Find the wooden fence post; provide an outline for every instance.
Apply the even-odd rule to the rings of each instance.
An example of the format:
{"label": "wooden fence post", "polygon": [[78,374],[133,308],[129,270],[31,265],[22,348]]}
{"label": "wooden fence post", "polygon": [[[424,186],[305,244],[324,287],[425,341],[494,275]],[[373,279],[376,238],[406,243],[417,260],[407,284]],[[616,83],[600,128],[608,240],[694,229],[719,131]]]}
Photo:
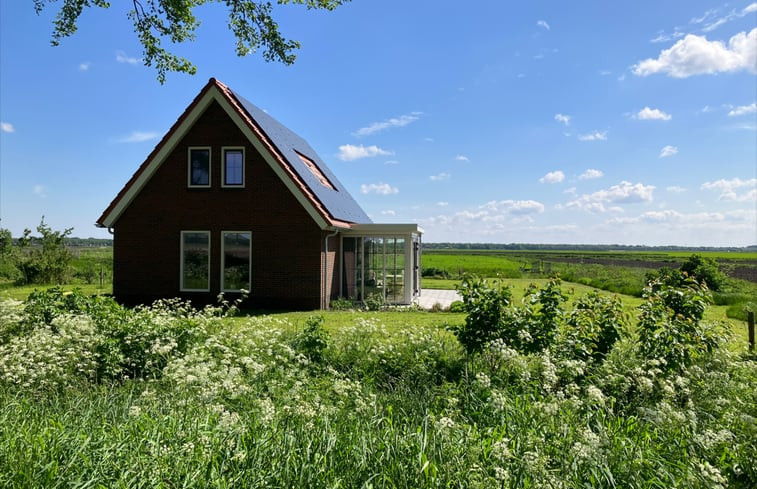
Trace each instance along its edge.
{"label": "wooden fence post", "polygon": [[755,315],[754,311],[748,311],[747,314],[748,332],[749,346],[749,350],[753,352],[755,345]]}

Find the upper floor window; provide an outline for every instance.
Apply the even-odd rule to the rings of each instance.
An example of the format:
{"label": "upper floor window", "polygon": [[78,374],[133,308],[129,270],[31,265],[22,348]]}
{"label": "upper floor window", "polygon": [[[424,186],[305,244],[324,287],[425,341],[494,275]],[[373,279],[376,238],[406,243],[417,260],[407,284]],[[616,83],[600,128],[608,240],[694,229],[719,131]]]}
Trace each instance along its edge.
{"label": "upper floor window", "polygon": [[244,148],[222,148],[223,160],[223,187],[244,187]]}
{"label": "upper floor window", "polygon": [[211,170],[210,159],[210,148],[206,147],[189,148],[188,179],[188,183],[189,187],[210,187],[210,176]]}

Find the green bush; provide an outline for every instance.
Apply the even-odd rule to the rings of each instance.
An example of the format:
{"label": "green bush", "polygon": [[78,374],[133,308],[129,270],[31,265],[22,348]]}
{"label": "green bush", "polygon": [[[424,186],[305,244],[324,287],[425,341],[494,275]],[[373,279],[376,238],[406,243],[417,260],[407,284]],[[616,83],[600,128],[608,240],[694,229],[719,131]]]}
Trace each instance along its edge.
{"label": "green bush", "polygon": [[697,282],[694,278],[685,277],[681,287],[674,287],[662,282],[651,282],[645,290],[644,296],[645,302],[639,307],[640,311],[638,323],[638,345],[642,357],[662,361],[668,370],[677,370],[689,366],[696,357],[711,351],[724,341],[716,326],[702,321],[705,309],[711,301],[711,296],[706,284]]}
{"label": "green bush", "polygon": [[323,357],[323,352],[328,345],[328,334],[323,327],[324,320],[323,316],[311,316],[307,318],[304,330],[297,335],[294,341],[294,346],[297,351],[303,354],[310,360],[314,362],[320,362]]}

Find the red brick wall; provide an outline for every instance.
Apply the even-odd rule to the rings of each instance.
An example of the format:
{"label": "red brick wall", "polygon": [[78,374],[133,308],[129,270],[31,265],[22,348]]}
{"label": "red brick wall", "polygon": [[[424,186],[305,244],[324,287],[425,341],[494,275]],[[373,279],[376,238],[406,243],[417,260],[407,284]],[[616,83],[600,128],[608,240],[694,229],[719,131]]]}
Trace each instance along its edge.
{"label": "red brick wall", "polygon": [[[218,104],[213,102],[189,131],[115,223],[114,248],[114,294],[118,299],[128,303],[147,302],[159,297],[188,297],[200,303],[214,301],[220,289],[221,264],[221,231],[252,231],[252,287],[248,306],[279,308],[317,308],[321,306],[323,234],[315,222]],[[211,231],[211,250],[210,293],[180,293],[180,234],[182,230]],[[221,188],[222,146],[245,146],[245,189]],[[211,188],[187,188],[188,151],[189,146],[211,146]],[[338,240],[331,238],[329,247],[334,250]],[[329,256],[329,268],[333,268],[333,257]]]}

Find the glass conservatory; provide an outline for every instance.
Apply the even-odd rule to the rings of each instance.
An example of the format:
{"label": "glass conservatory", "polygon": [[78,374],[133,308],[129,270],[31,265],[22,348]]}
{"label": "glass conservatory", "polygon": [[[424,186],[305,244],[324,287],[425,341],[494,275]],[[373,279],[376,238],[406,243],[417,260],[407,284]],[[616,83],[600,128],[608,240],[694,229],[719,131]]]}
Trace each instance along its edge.
{"label": "glass conservatory", "polygon": [[415,224],[361,224],[355,226],[349,231],[342,234],[341,247],[341,296],[356,301],[362,301],[375,294],[381,295],[387,304],[409,304],[420,295],[421,242],[422,230]]}

